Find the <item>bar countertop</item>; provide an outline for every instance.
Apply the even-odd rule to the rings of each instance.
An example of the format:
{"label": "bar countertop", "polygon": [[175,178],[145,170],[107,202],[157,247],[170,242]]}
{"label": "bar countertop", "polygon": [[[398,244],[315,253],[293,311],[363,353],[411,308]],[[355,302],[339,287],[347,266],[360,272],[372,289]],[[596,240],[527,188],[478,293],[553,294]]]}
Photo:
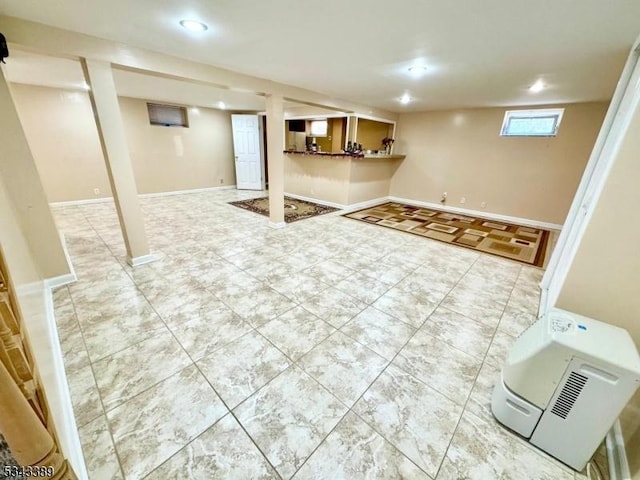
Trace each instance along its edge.
{"label": "bar countertop", "polygon": [[284,150],[283,153],[288,154],[304,155],[322,157],[349,157],[355,159],[363,159],[361,158],[370,159],[404,159],[407,155],[397,154],[372,154],[358,153],[336,152],[337,153],[329,152],[316,152],[310,151],[288,150]]}

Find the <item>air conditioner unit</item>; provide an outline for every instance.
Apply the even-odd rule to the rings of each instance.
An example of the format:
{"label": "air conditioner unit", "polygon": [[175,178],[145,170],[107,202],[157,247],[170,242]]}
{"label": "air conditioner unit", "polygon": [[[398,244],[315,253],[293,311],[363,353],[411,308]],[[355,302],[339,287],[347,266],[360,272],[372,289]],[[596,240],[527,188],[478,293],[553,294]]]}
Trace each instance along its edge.
{"label": "air conditioner unit", "polygon": [[522,334],[511,348],[498,383],[493,391],[492,412],[499,422],[526,438],[533,444],[576,470],[582,470],[600,444],[622,410],[640,384],[640,357],[632,339],[626,330],[560,309],[552,309]]}

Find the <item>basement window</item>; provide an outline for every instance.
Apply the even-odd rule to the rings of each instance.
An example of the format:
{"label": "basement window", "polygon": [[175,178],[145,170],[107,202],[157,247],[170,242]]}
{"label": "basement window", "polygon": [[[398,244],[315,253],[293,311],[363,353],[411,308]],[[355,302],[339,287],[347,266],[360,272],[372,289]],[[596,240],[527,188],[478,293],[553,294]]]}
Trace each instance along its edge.
{"label": "basement window", "polygon": [[326,119],[322,120],[315,120],[311,121],[310,130],[312,136],[319,137],[323,137],[327,136],[328,124]]}
{"label": "basement window", "polygon": [[556,136],[563,115],[564,109],[538,109],[534,110],[518,110],[506,111],[501,131],[501,136],[532,137],[543,137]]}
{"label": "basement window", "polygon": [[188,128],[188,121],[187,112],[185,107],[167,105],[159,104],[147,103],[147,107],[149,116],[150,125],[166,126],[170,127],[175,126]]}

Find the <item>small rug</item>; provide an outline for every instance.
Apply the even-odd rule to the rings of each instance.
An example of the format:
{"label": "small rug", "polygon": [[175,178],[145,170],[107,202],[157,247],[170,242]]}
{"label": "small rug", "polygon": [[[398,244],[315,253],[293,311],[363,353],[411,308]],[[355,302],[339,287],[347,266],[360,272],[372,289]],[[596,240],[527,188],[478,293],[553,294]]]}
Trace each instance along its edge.
{"label": "small rug", "polygon": [[390,202],[373,207],[345,214],[343,216],[372,224],[403,231],[514,260],[539,267],[543,266],[550,231],[448,212],[427,208],[422,208],[404,204]]}
{"label": "small rug", "polygon": [[[340,209],[317,204],[284,196],[285,204],[284,210],[285,214],[285,222],[288,223],[336,211]],[[269,201],[268,197],[261,197],[261,198],[239,201],[229,202],[230,204],[262,215],[269,216]]]}

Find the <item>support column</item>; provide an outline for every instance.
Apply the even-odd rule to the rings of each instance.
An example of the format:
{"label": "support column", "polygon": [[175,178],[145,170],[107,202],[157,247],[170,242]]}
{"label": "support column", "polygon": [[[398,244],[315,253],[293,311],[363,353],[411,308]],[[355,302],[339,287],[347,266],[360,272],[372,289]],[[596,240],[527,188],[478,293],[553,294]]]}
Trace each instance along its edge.
{"label": "support column", "polygon": [[[12,210],[33,258],[34,271],[27,273],[27,269],[21,269],[16,272],[15,281],[19,283],[36,281],[40,277],[44,279],[51,279],[69,276],[70,271],[59,234],[57,230],[35,162],[21,123],[3,70],[0,67],[0,180],[4,183],[10,206],[4,206]],[[2,229],[7,230],[3,224]]]}
{"label": "support column", "polygon": [[276,228],[281,228],[285,226],[284,217],[284,138],[285,134],[284,121],[284,104],[282,95],[266,95],[267,148],[269,175],[269,218],[271,227]]}
{"label": "support column", "polygon": [[134,175],[111,67],[108,62],[80,59],[86,81],[90,88],[89,94],[114,199],[127,252],[127,262],[133,266],[147,263],[155,259],[150,253],[137,193]]}

